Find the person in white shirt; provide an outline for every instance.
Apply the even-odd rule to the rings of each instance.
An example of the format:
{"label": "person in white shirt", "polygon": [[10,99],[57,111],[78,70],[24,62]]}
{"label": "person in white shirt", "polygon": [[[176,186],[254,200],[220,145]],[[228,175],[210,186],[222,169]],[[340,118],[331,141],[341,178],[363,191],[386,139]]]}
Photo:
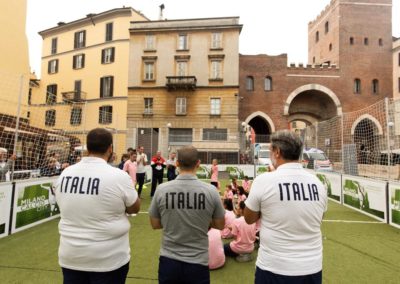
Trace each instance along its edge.
{"label": "person in white shirt", "polygon": [[145,166],[147,165],[148,161],[147,156],[144,152],[144,148],[143,146],[139,146],[137,156],[137,161],[136,159],[137,165],[136,179],[138,186],[138,194],[140,198],[141,196],[141,194],[143,186],[145,179]]}
{"label": "person in white shirt", "polygon": [[17,160],[16,159],[16,155],[14,154],[8,159],[7,160],[8,150],[5,148],[0,148],[0,182],[7,181],[7,173],[11,170],[13,161]]}
{"label": "person in white shirt", "polygon": [[256,264],[255,283],[322,283],[322,247],[321,224],[324,213],[327,209],[327,194],[325,188],[316,176],[304,170],[299,162],[302,149],[302,142],[296,133],[286,130],[275,132],[271,137],[271,161],[276,170],[272,172],[262,174],[255,179],[248,198],[245,202],[246,206],[244,216],[247,223],[253,224],[261,217],[260,246]]}
{"label": "person in white shirt", "polygon": [[82,161],[64,170],[56,183],[56,200],[60,209],[61,217],[59,225],[60,240],[59,251],[59,263],[62,268],[65,283],[124,283],[129,269],[130,253],[129,235],[130,225],[127,214],[137,213],[140,208],[140,200],[137,193],[134,189],[132,181],[127,173],[107,164],[112,154],[112,134],[104,128],[97,128],[90,131],[87,135],[87,143],[88,157],[84,157]]}

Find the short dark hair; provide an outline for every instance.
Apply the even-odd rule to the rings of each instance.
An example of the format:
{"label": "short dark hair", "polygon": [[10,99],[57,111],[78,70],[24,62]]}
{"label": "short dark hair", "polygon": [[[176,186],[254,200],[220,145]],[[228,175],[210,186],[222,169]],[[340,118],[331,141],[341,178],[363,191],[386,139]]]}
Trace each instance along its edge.
{"label": "short dark hair", "polygon": [[198,155],[199,157],[198,152],[196,148],[192,146],[185,146],[177,150],[178,156],[177,160],[179,164],[179,167],[184,170],[191,170],[195,168],[199,160]]}
{"label": "short dark hair", "polygon": [[239,206],[240,209],[244,210],[246,206],[244,201],[240,201]]}
{"label": "short dark hair", "polygon": [[225,199],[224,198],[223,203],[225,207],[228,211],[233,211],[233,204],[231,199]]}
{"label": "short dark hair", "polygon": [[302,151],[303,143],[300,138],[299,135],[292,131],[286,130],[282,130],[276,132],[271,135],[271,145],[272,149],[279,149],[283,159],[285,160],[292,161],[299,160]]}
{"label": "short dark hair", "polygon": [[90,131],[87,135],[87,149],[89,153],[102,154],[106,153],[108,148],[113,144],[113,139],[112,135],[107,129],[101,128],[95,128]]}

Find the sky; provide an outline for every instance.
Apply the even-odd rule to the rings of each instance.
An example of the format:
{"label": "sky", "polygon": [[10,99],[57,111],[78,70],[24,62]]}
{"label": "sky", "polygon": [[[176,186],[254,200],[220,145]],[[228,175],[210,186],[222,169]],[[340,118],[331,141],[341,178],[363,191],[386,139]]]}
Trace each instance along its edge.
{"label": "sky", "polygon": [[[308,23],[316,18],[321,11],[329,4],[331,0],[246,0],[201,0],[197,1],[191,0],[123,0],[27,0],[27,17],[26,30],[29,46],[31,71],[35,71],[40,79],[40,64],[42,40],[37,32],[56,26],[58,22],[69,22],[86,17],[90,13],[100,13],[115,8],[124,7],[131,7],[141,12],[151,20],[158,20],[159,14],[159,5],[165,4],[164,18],[171,19],[204,18],[215,17],[240,16],[240,22],[243,26],[239,41],[239,53],[244,54],[259,54],[278,55],[284,53],[288,53],[288,63],[307,63],[308,35]],[[393,0],[393,35],[400,38],[400,0]]]}

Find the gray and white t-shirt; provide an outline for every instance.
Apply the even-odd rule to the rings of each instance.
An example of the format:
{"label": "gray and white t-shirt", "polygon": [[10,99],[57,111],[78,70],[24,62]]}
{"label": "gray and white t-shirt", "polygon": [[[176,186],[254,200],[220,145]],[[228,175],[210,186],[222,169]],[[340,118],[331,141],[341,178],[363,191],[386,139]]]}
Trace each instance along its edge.
{"label": "gray and white t-shirt", "polygon": [[207,232],[212,219],[223,219],[225,212],[218,193],[213,186],[199,180],[193,175],[179,175],[175,180],[159,185],[156,191],[149,209],[150,216],[154,218],[160,219],[163,227],[163,235],[160,255],[177,260],[189,263],[195,263],[208,266],[208,237]]}

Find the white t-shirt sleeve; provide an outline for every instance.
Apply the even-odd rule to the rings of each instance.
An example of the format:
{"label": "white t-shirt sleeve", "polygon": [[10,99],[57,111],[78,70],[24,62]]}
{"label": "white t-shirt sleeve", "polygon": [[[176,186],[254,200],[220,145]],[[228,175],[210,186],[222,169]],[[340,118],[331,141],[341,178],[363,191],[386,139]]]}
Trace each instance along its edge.
{"label": "white t-shirt sleeve", "polygon": [[125,172],[120,172],[124,174],[122,175],[121,176],[121,186],[123,196],[123,200],[126,207],[129,207],[133,205],[136,201],[138,197],[138,196],[137,192],[134,187],[131,179],[129,175]]}
{"label": "white t-shirt sleeve", "polygon": [[256,178],[254,181],[248,197],[245,202],[246,207],[252,211],[255,212],[260,212],[261,210],[261,198],[264,187],[263,182],[260,181],[260,178]]}

